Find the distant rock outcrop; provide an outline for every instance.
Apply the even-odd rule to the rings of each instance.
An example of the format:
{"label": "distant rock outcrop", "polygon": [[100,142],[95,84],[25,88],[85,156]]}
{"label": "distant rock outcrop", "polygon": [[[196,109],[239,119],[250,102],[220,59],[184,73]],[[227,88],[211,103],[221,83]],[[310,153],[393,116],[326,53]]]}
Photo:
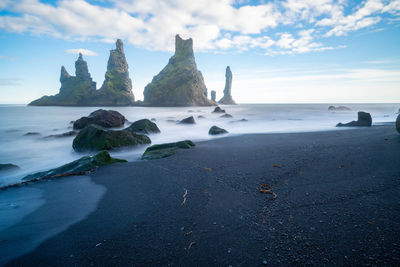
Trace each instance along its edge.
{"label": "distant rock outcrop", "polygon": [[224,91],[224,95],[218,102],[218,103],[223,104],[232,105],[236,104],[232,97],[231,93],[232,79],[232,73],[229,66],[227,66],[226,71],[225,78],[226,76],[226,81]]}
{"label": "distant rock outcrop", "polygon": [[20,168],[16,165],[9,163],[5,164],[0,164],[0,172],[10,171],[12,170],[16,170]]}
{"label": "distant rock outcrop", "polygon": [[211,97],[212,101],[216,102],[216,91],[212,90],[211,93]]}
{"label": "distant rock outcrop", "polygon": [[144,101],[145,105],[156,106],[211,106],[215,103],[207,98],[207,91],[202,74],[197,68],[193,51],[193,43],[192,39],[184,40],[178,35],[175,36],[175,54],[170,58],[168,63],[160,73],[152,78],[152,82],[147,85],[144,90]]}
{"label": "distant rock outcrop", "polygon": [[344,123],[339,123],[335,126],[340,127],[352,127],[363,126],[368,127],[372,125],[372,118],[370,114],[371,113],[368,113],[360,111],[359,113],[358,111],[358,120],[356,121],[352,121],[348,123],[342,124]]}
{"label": "distant rock outcrop", "polygon": [[330,111],[351,111],[351,109],[345,106],[336,106],[338,107],[333,106],[329,106],[328,109]]}
{"label": "distant rock outcrop", "polygon": [[193,116],[190,116],[190,117],[183,119],[178,123],[180,124],[195,124],[195,121]]}
{"label": "distant rock outcrop", "polygon": [[224,113],[227,112],[223,109],[222,109],[218,106],[217,106],[212,113]]}
{"label": "distant rock outcrop", "polygon": [[110,51],[110,58],[109,58],[105,80],[100,90],[96,90],[96,84],[92,79],[88,70],[87,62],[83,60],[81,53],[75,63],[75,76],[71,76],[66,70],[64,66],[61,67],[61,72],[60,77],[61,87],[59,93],[53,96],[45,96],[33,101],[28,105],[41,106],[125,106],[134,104],[134,96],[132,92],[132,86],[128,71],[128,65],[126,61],[123,49],[123,45],[121,40],[117,40],[116,49]]}
{"label": "distant rock outcrop", "polygon": [[124,124],[126,120],[124,116],[118,112],[113,110],[106,110],[100,109],[90,113],[88,117],[82,117],[74,122],[72,127],[76,130],[78,130],[82,129],[91,124],[95,124],[106,128],[118,127],[122,127]]}

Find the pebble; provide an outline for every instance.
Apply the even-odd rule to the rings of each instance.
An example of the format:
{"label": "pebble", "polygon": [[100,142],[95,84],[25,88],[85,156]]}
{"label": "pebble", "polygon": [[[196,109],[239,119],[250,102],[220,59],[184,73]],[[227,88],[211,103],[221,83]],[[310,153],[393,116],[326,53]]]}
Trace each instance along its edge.
{"label": "pebble", "polygon": [[267,265],[267,260],[263,260],[262,264],[263,262],[263,265]]}

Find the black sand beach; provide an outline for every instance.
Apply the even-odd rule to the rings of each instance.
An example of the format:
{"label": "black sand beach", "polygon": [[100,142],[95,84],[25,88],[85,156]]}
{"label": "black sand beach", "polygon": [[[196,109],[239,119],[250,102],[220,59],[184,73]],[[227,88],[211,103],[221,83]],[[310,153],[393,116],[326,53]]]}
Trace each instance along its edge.
{"label": "black sand beach", "polygon": [[[143,161],[107,166],[94,173],[91,179],[96,183],[105,186],[107,190],[95,211],[85,219],[71,226],[65,231],[47,240],[28,254],[9,262],[10,266],[184,266],[331,265],[378,265],[399,266],[400,259],[400,136],[392,124],[368,128],[326,132],[248,135],[230,137],[197,143],[195,148],[181,151],[172,157],[159,160]],[[277,196],[259,191],[266,183]]]}

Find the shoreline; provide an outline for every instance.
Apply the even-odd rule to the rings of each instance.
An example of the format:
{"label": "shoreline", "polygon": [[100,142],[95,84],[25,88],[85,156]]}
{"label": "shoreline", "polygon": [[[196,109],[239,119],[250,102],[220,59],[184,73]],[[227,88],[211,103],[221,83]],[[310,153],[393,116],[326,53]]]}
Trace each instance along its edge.
{"label": "shoreline", "polygon": [[[182,151],[171,157],[159,160],[130,162],[103,167],[91,175],[92,181],[108,189],[95,210],[86,218],[44,242],[32,252],[10,262],[9,266],[33,266],[51,262],[55,265],[158,265],[186,265],[195,263],[199,265],[230,265],[235,266],[262,265],[265,260],[270,265],[293,264],[387,264],[392,265],[400,263],[400,245],[396,240],[400,239],[400,227],[398,221],[400,159],[397,154],[400,149],[400,137],[392,124],[368,128],[339,131],[292,133],[245,134],[197,142],[195,148]],[[271,195],[258,192],[265,183],[278,197],[270,201]]]}

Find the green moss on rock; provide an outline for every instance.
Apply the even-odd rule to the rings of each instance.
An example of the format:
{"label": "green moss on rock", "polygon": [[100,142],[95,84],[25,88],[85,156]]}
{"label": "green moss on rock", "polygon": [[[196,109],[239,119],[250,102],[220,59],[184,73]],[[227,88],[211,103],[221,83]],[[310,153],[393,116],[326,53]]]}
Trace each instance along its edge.
{"label": "green moss on rock", "polygon": [[142,160],[150,160],[163,158],[168,157],[175,154],[176,153],[178,149],[188,149],[195,146],[194,142],[187,140],[178,142],[172,143],[158,144],[148,147],[142,156]]}
{"label": "green moss on rock", "polygon": [[98,167],[118,162],[128,162],[122,159],[112,158],[107,151],[102,151],[93,156],[84,156],[79,159],[72,162],[50,170],[48,171],[40,172],[33,174],[25,176],[22,180],[28,180],[45,178],[50,177],[65,176],[81,174],[98,168]]}
{"label": "green moss on rock", "polygon": [[146,134],[155,133],[159,133],[160,131],[160,130],[156,124],[147,119],[144,119],[133,122],[129,127],[128,127],[124,130],[134,133],[142,133]]}
{"label": "green moss on rock", "polygon": [[216,126],[212,126],[209,130],[209,135],[214,135],[225,134],[229,132],[227,131],[226,130]]}
{"label": "green moss on rock", "polygon": [[78,152],[89,151],[109,150],[123,147],[128,146],[134,146],[142,144],[150,144],[151,142],[150,138],[145,135],[136,134],[129,131],[121,130],[106,130],[98,126],[94,125],[90,125],[81,130],[80,132],[73,141],[73,149]]}

